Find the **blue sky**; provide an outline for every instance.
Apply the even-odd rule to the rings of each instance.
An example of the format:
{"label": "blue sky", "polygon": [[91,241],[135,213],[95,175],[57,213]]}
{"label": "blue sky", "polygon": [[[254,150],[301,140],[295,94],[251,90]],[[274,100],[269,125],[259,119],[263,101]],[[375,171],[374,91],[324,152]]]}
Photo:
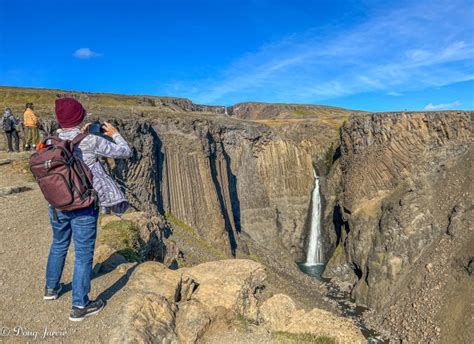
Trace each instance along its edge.
{"label": "blue sky", "polygon": [[68,1],[46,0],[42,1],[0,0],[0,85],[41,87],[98,92],[162,95],[186,97],[198,103],[229,105],[243,101],[256,101],[325,104],[372,111],[399,110],[474,109],[474,0],[364,1],[338,0],[326,1],[206,0],[128,1],[124,0]]}

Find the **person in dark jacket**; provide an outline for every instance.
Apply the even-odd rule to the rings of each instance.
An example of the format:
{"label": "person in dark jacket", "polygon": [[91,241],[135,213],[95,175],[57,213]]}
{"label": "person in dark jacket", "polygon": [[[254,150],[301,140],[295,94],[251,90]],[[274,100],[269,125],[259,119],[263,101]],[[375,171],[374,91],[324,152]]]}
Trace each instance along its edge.
{"label": "person in dark jacket", "polygon": [[[2,120],[2,126],[6,136],[8,148],[8,152],[19,152],[19,136],[17,131],[16,126],[20,122],[19,118],[15,118],[10,108],[6,108]],[[13,150],[13,140],[15,141],[15,145]]]}

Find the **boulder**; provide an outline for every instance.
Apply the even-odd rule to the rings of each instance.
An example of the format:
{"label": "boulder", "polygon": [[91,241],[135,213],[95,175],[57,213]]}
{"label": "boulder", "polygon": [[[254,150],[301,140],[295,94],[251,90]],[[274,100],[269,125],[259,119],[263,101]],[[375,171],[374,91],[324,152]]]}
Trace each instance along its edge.
{"label": "boulder", "polygon": [[171,302],[175,302],[176,296],[181,279],[181,274],[177,271],[168,269],[166,266],[160,263],[150,261],[139,265],[132,274],[128,283],[129,288],[137,292],[149,292],[161,295]]}
{"label": "boulder", "polygon": [[273,328],[281,328],[285,326],[294,314],[296,311],[296,307],[295,303],[289,296],[282,294],[276,294],[264,302],[261,306],[259,310],[259,320],[269,325]]}
{"label": "boulder", "polygon": [[211,311],[216,308],[221,307],[229,310],[233,310],[249,319],[256,320],[257,318],[258,295],[263,285],[266,275],[264,267],[260,264],[251,260],[237,259],[223,260],[205,263],[189,268],[180,269],[195,280],[199,285],[192,297],[195,300],[200,302],[208,307]]}
{"label": "boulder", "polygon": [[121,320],[120,325],[115,331],[114,341],[122,342],[161,342],[178,338],[180,343],[194,343],[199,339],[210,325],[212,320],[224,311],[236,312],[248,318],[256,319],[258,307],[258,293],[266,276],[263,266],[258,263],[248,260],[223,260],[198,265],[191,268],[171,270],[161,263],[149,261],[137,266],[129,278],[128,289],[132,295],[127,301],[124,307],[124,311],[120,313]]}
{"label": "boulder", "polygon": [[259,309],[259,318],[263,325],[268,327],[272,332],[284,332],[296,334],[310,334],[318,337],[322,336],[334,338],[339,343],[349,343],[353,344],[360,343],[365,343],[366,341],[359,329],[354,324],[350,319],[344,318],[323,310],[315,308],[308,312],[301,310],[297,310],[294,302],[289,296],[282,294],[276,294],[264,302]]}
{"label": "boulder", "polygon": [[111,338],[110,343],[160,343],[167,344],[176,343],[177,338],[175,331],[175,317],[176,307],[174,303],[170,302],[163,296],[158,294],[146,292],[140,292],[131,296],[125,305],[120,324],[115,330],[114,334]]}
{"label": "boulder", "polygon": [[190,300],[179,305],[179,310],[176,316],[176,330],[179,342],[184,344],[193,343],[200,339],[211,323],[211,316],[204,305],[199,302],[194,300]]}
{"label": "boulder", "polygon": [[323,336],[335,338],[336,342],[342,344],[365,344],[367,341],[360,331],[350,319],[334,315],[330,312],[315,308],[309,312],[297,311],[287,324],[280,330],[291,333],[310,333],[319,336]]}
{"label": "boulder", "polygon": [[31,190],[31,188],[26,186],[12,186],[8,187],[1,187],[0,190],[0,196],[6,196],[12,194],[19,193]]}

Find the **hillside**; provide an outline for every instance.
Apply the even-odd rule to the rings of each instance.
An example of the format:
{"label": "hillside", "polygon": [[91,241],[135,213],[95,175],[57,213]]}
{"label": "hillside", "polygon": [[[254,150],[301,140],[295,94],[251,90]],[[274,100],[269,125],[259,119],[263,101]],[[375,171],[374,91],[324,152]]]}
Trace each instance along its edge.
{"label": "hillside", "polygon": [[38,113],[43,116],[51,116],[54,112],[54,101],[58,95],[66,95],[74,97],[81,101],[89,113],[96,114],[117,114],[146,117],[153,117],[164,113],[171,114],[198,113],[220,115],[227,115],[236,119],[253,120],[265,124],[274,125],[300,122],[304,120],[318,120],[338,127],[344,121],[348,119],[351,114],[362,113],[361,111],[355,111],[337,107],[319,105],[299,104],[268,103],[246,102],[227,107],[223,106],[212,106],[197,104],[186,98],[140,95],[125,95],[106,93],[97,93],[48,89],[10,87],[0,86],[0,107],[11,107],[17,115],[22,112],[27,102],[33,102]]}
{"label": "hillside", "polygon": [[17,113],[21,113],[26,103],[30,102],[34,103],[37,111],[40,115],[47,116],[54,114],[54,102],[58,95],[65,95],[73,97],[79,100],[90,113],[108,113],[117,112],[125,115],[149,115],[157,112],[174,113],[196,112],[219,113],[224,113],[224,107],[220,106],[211,106],[195,104],[189,99],[173,97],[152,96],[140,95],[126,95],[107,93],[97,93],[74,91],[68,91],[52,89],[28,88],[12,87],[0,86],[0,105],[3,107],[9,106]]}
{"label": "hillside", "polygon": [[312,118],[339,119],[347,119],[352,113],[362,113],[362,111],[355,111],[337,107],[321,105],[301,104],[271,103],[255,102],[242,102],[227,108],[229,115],[244,119],[255,120],[282,119],[299,118],[297,119]]}

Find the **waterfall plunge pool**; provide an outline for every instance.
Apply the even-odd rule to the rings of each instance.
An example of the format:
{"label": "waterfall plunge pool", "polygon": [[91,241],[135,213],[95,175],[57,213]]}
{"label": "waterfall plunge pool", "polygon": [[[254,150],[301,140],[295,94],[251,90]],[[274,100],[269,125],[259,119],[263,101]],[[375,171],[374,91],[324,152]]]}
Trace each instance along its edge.
{"label": "waterfall plunge pool", "polygon": [[321,277],[322,273],[323,273],[325,268],[325,264],[309,264],[306,262],[297,262],[297,264],[300,270],[304,273],[308,275],[316,278],[322,281],[327,282],[328,282],[328,280]]}

